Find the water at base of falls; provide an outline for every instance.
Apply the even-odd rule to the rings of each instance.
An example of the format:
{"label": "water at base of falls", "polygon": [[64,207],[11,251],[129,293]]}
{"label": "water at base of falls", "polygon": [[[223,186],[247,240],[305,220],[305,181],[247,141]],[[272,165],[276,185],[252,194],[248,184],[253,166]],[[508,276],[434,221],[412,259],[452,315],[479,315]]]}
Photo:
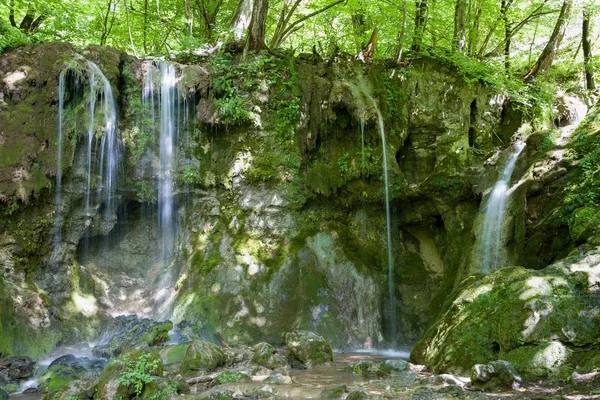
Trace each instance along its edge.
{"label": "water at base of falls", "polygon": [[514,151],[502,172],[500,179],[496,182],[488,199],[486,211],[479,246],[482,252],[481,272],[486,273],[498,268],[502,250],[502,228],[504,220],[507,202],[510,192],[509,184],[518,158],[525,146],[525,142],[516,142]]}

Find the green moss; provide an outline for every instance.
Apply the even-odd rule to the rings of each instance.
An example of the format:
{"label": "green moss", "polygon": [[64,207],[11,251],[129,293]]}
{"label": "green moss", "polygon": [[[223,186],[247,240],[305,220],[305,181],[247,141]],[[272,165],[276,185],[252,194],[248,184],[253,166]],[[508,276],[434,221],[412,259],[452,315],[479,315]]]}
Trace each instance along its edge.
{"label": "green moss", "polygon": [[166,357],[166,363],[169,364],[176,363],[180,363],[184,358],[188,348],[190,344],[182,344],[171,347],[167,350]]}

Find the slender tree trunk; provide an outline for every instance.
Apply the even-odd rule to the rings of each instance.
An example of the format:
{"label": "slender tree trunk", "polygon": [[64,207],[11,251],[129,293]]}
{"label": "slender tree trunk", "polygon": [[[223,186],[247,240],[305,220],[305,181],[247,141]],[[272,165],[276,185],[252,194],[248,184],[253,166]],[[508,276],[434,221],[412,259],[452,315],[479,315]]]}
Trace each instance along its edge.
{"label": "slender tree trunk", "polygon": [[584,64],[586,83],[586,88],[589,90],[593,90],[596,88],[594,80],[593,68],[592,63],[592,58],[591,45],[589,36],[590,26],[590,20],[589,9],[586,7],[584,7],[583,14],[582,37],[582,43],[584,60]]}
{"label": "slender tree trunk", "polygon": [[548,42],[534,65],[524,78],[527,82],[528,81],[534,78],[540,73],[545,71],[550,68],[552,64],[564,36],[566,29],[567,22],[569,18],[573,2],[573,0],[564,0],[560,13],[552,34]]}
{"label": "slender tree trunk", "polygon": [[507,0],[502,0],[501,5],[501,17],[503,22],[505,35],[504,42],[504,65],[506,74],[510,74],[510,67],[511,63],[510,58],[511,34],[510,24],[508,16],[508,10],[510,6],[510,2],[507,2]]}
{"label": "slender tree trunk", "polygon": [[417,53],[420,51],[424,34],[424,30],[427,16],[428,6],[428,0],[417,0],[416,6],[415,21],[414,33],[413,37],[412,50]]}
{"label": "slender tree trunk", "polygon": [[460,53],[464,53],[466,46],[466,16],[467,0],[456,0],[454,23],[453,47],[455,51]]}
{"label": "slender tree trunk", "polygon": [[237,7],[231,22],[231,27],[234,36],[234,40],[241,40],[244,36],[250,24],[251,18],[252,18],[253,6],[254,0],[239,0]]}
{"label": "slender tree trunk", "polygon": [[133,39],[130,21],[129,7],[128,6],[127,1],[125,1],[124,4],[126,15],[126,20],[131,49],[135,56],[137,56],[137,52]]}
{"label": "slender tree trunk", "polygon": [[479,39],[480,19],[481,21],[482,10],[478,5],[472,28],[470,31],[468,45],[468,56],[474,56],[478,45]]}
{"label": "slender tree trunk", "polygon": [[17,26],[15,18],[14,1],[15,0],[10,0],[9,3],[9,20],[12,26],[16,28]]}
{"label": "slender tree trunk", "polygon": [[406,0],[403,0],[402,7],[402,22],[401,29],[398,36],[398,46],[396,58],[398,64],[401,63],[404,44],[404,39],[406,32],[407,7]]}
{"label": "slender tree trunk", "polygon": [[266,20],[268,12],[268,0],[254,0],[251,19],[248,31],[248,35],[245,47],[245,53],[252,51],[261,51],[265,46],[265,42]]}
{"label": "slender tree trunk", "polygon": [[147,34],[148,14],[148,0],[144,0],[144,15],[143,36],[143,45],[144,53],[148,54],[147,43]]}

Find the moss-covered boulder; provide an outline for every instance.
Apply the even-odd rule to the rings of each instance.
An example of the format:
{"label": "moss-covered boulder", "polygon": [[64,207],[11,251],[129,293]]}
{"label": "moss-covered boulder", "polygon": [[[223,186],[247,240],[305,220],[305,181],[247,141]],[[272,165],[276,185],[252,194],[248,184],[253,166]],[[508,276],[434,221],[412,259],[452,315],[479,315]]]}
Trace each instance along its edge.
{"label": "moss-covered boulder", "polygon": [[252,357],[252,363],[261,366],[272,369],[279,367],[285,366],[287,363],[284,357],[277,353],[277,349],[271,345],[267,343],[262,342],[254,346],[254,351]]}
{"label": "moss-covered boulder", "polygon": [[285,334],[285,342],[293,358],[306,366],[312,366],[326,363],[333,362],[333,351],[331,345],[321,336],[309,331],[293,331]]}
{"label": "moss-covered boulder", "polygon": [[166,346],[160,350],[160,354],[165,364],[176,364],[182,362],[187,352],[188,346],[189,348],[189,343],[185,343],[183,344],[179,344],[170,346]]}
{"label": "moss-covered boulder", "polygon": [[190,344],[184,357],[182,362],[181,369],[182,374],[189,375],[197,371],[211,371],[225,364],[226,360],[226,356],[223,350],[217,346],[202,340],[196,340]]}
{"label": "moss-covered boulder", "polygon": [[600,366],[584,363],[579,348],[597,349],[600,335],[600,288],[600,248],[584,253],[577,253],[540,271],[530,270],[518,267],[502,268],[485,277],[473,276],[461,284],[454,301],[447,304],[444,312],[412,351],[411,358],[415,361],[426,365],[435,372],[468,372],[474,364],[485,364],[498,359],[509,360],[524,377],[550,377],[556,379],[567,379],[570,371],[585,364],[588,369]]}
{"label": "moss-covered boulder", "polygon": [[117,329],[107,344],[95,346],[92,352],[95,356],[109,359],[117,356],[128,349],[139,347],[145,347],[161,345],[169,339],[168,332],[172,329],[173,325],[170,321],[165,321],[161,322],[148,319],[141,319],[135,316],[120,316],[115,319],[114,324]]}
{"label": "moss-covered boulder", "polygon": [[68,385],[71,381],[78,380],[93,380],[99,377],[105,367],[105,362],[101,360],[93,360],[86,358],[80,358],[73,355],[65,355],[53,361],[48,368],[48,369],[38,381],[38,387],[41,392],[52,392]]}

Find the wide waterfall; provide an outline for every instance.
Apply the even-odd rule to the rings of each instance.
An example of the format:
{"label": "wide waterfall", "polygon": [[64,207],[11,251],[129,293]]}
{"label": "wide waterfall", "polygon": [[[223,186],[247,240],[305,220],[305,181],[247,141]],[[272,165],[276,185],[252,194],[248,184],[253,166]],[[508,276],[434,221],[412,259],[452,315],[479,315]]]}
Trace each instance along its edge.
{"label": "wide waterfall", "polygon": [[394,277],[393,256],[391,230],[390,196],[389,189],[388,165],[387,156],[387,147],[383,117],[374,98],[367,94],[368,97],[377,113],[378,121],[382,144],[383,174],[384,180],[386,215],[386,229],[387,247],[388,269],[388,303],[389,330],[390,328],[389,336],[392,341],[397,340],[397,330],[396,303]]}
{"label": "wide waterfall", "polygon": [[502,172],[500,179],[496,182],[487,202],[487,207],[483,224],[482,234],[479,245],[483,256],[481,267],[482,272],[487,273],[495,269],[499,266],[499,262],[502,249],[502,229],[507,201],[510,194],[510,190],[509,183],[518,157],[526,145],[524,142],[517,142],[511,156]]}
{"label": "wide waterfall", "polygon": [[[61,192],[63,171],[62,170],[62,153],[64,129],[66,83],[69,76],[73,77],[73,83],[69,89],[73,96],[79,89],[87,74],[87,106],[85,110],[85,120],[87,120],[86,139],[86,187],[84,195],[85,207],[85,215],[89,222],[98,209],[103,206],[105,218],[115,211],[116,180],[120,165],[121,153],[117,129],[117,109],[114,95],[110,83],[97,65],[90,61],[78,58],[60,73],[58,89],[59,101],[59,120],[57,144],[56,187],[56,197],[54,254],[56,258],[60,249],[62,225],[62,205]],[[101,113],[102,121],[100,125],[96,120],[96,112]],[[94,183],[96,192],[95,201],[92,197]],[[79,136],[79,132],[75,132],[75,136]]]}

